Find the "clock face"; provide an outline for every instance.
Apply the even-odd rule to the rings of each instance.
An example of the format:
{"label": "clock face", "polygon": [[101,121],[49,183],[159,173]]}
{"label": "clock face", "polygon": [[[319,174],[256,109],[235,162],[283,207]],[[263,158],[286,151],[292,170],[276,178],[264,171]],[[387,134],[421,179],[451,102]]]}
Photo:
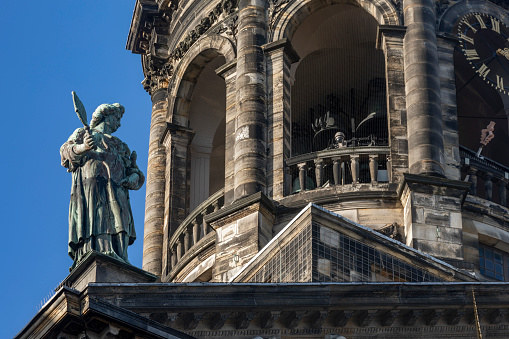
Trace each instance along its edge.
{"label": "clock face", "polygon": [[509,95],[509,28],[502,23],[498,18],[484,13],[469,13],[462,18],[458,25],[458,33],[461,43],[461,50],[468,61],[477,74],[485,81],[500,92]]}

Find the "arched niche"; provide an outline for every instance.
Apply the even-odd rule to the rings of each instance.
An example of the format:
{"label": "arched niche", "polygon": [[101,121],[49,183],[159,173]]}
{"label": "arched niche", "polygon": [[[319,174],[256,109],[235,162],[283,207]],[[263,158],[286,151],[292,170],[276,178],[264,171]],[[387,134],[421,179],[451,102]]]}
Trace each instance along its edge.
{"label": "arched niche", "polygon": [[335,132],[343,132],[347,139],[375,138],[377,143],[386,145],[388,136],[385,70],[384,52],[376,48],[377,20],[363,8],[354,3],[327,6],[314,11],[297,27],[291,41],[293,47],[301,58],[299,62],[292,65],[291,72],[293,83],[291,92],[292,156],[326,149],[332,143]]}
{"label": "arched niche", "polygon": [[277,41],[286,37],[292,40],[296,31],[301,24],[308,16],[321,9],[326,8],[332,5],[351,5],[363,8],[367,12],[381,25],[400,25],[400,18],[397,10],[391,0],[331,0],[327,1],[319,0],[305,0],[303,1],[292,1],[275,15],[271,23],[271,41]]}
{"label": "arched niche", "polygon": [[226,100],[226,88],[224,79],[216,74],[215,70],[226,62],[224,57],[218,56],[205,66],[197,79],[190,102],[189,111],[189,127],[196,132],[190,146],[190,212],[212,194],[224,187],[225,177],[225,122]]}
{"label": "arched niche", "polygon": [[190,144],[187,156],[188,188],[189,195],[185,198],[189,202],[188,212],[192,211],[212,194],[224,187],[225,179],[225,126],[226,104],[226,87],[224,78],[216,74],[216,70],[226,63],[235,59],[235,49],[230,40],[218,35],[211,35],[198,40],[188,51],[181,60],[176,69],[170,83],[169,107],[167,120],[171,123],[193,130],[194,136]]}

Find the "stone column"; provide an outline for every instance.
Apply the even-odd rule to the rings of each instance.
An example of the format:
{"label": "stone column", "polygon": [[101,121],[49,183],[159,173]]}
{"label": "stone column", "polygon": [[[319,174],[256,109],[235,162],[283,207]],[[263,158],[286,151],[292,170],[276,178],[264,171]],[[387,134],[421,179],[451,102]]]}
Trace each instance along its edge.
{"label": "stone column", "polygon": [[[163,138],[164,144],[166,148],[166,189],[165,198],[164,221],[163,256],[163,272],[168,273],[169,257],[171,249],[169,247],[171,237],[187,215],[189,204],[189,198],[190,178],[189,174],[190,164],[190,154],[189,150],[190,144],[195,133],[191,129],[167,122],[166,129]],[[182,246],[180,249],[180,255],[182,255]]]}
{"label": "stone column", "polygon": [[149,150],[147,171],[145,216],[144,229],[143,258],[142,268],[151,273],[160,276],[162,271],[163,236],[164,218],[165,174],[166,158],[165,146],[161,144],[160,139],[164,132],[166,127],[167,100],[168,87],[158,89],[151,93],[152,105],[152,112],[150,132]]}
{"label": "stone column", "polygon": [[285,173],[285,160],[289,158],[291,151],[290,147],[291,143],[291,87],[290,72],[291,64],[299,60],[298,54],[294,51],[289,41],[286,38],[281,40],[264,45],[263,47],[267,60],[267,100],[268,132],[267,147],[268,151],[267,172],[267,182],[268,196],[276,200],[280,199],[291,192],[285,191],[285,187],[291,186],[285,183],[287,177]]}
{"label": "stone column", "polygon": [[408,150],[407,127],[407,119],[405,89],[404,63],[403,39],[405,34],[406,28],[401,26],[380,26],[379,29],[380,42],[384,52],[386,69],[387,89],[387,100],[388,124],[390,151],[390,164],[388,163],[387,167],[389,182],[399,182],[402,178],[402,173],[408,172]]}
{"label": "stone column", "polygon": [[262,47],[266,40],[265,8],[268,2],[264,0],[240,0],[238,4],[239,10],[238,21],[237,54],[237,107],[235,141],[234,200],[256,193],[266,191],[266,134],[267,127],[266,106],[266,82],[265,57]]}
{"label": "stone column", "polygon": [[456,39],[440,37],[437,42],[438,54],[440,65],[440,75],[441,92],[440,90],[443,127],[444,151],[444,164],[445,176],[450,179],[461,180],[461,173],[460,168],[455,165],[461,163],[461,159],[459,153],[459,138],[457,109],[456,96],[456,88],[454,68],[454,52],[458,43]]}
{"label": "stone column", "polygon": [[409,154],[409,167],[410,173],[444,177],[444,149],[440,89],[440,83],[438,71],[439,66],[435,25],[436,25],[435,0],[403,0],[405,25],[407,29],[404,41],[404,56],[405,78],[406,104],[408,121],[407,126]]}
{"label": "stone column", "polygon": [[234,160],[235,154],[236,114],[236,95],[237,91],[236,86],[236,63],[232,62],[225,65],[216,70],[216,73],[220,76],[224,78],[226,87],[226,97],[225,140],[225,177],[224,198],[226,207],[234,201],[234,184],[235,162]]}

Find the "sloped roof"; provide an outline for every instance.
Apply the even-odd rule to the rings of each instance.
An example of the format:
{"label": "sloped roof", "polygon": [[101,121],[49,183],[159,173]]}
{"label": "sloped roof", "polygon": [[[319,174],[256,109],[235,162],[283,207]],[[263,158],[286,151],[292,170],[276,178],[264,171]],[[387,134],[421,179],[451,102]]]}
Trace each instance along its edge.
{"label": "sloped roof", "polygon": [[392,255],[405,262],[419,267],[433,275],[438,277],[446,281],[477,281],[476,277],[458,269],[451,265],[445,262],[388,237],[365,226],[359,224],[340,215],[312,203],[310,203],[299,213],[254,257],[232,278],[232,282],[247,282],[268,260],[275,253],[297,233],[304,223],[309,224],[310,221],[316,221],[342,234],[344,234],[377,248],[384,252]]}

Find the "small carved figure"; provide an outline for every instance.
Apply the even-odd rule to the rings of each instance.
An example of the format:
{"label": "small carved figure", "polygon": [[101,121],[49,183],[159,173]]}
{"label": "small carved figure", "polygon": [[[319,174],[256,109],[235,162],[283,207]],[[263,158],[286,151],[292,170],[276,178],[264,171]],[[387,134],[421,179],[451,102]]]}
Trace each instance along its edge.
{"label": "small carved figure", "polygon": [[129,190],[137,190],[142,187],[145,177],[136,164],[136,153],[130,151],[127,145],[118,138],[111,135],[120,127],[120,121],[124,112],[124,107],[119,104],[103,104],[98,107],[93,114],[90,127],[86,123],[86,113],[76,105],[76,99],[83,109],[81,102],[75,96],[75,104],[76,110],[85,127],[77,129],[62,146],[60,150],[62,165],[72,173],[72,181],[71,198],[69,212],[69,233],[68,252],[74,262],[71,271],[89,251],[98,251],[128,263],[127,247],[133,243],[136,237],[129,197]]}
{"label": "small carved figure", "polygon": [[477,157],[481,157],[482,158],[480,155],[483,149],[495,136],[493,132],[494,131],[494,127],[496,123],[492,121],[490,121],[489,125],[484,129],[481,130],[481,137],[480,142],[481,146],[479,148],[477,152]]}
{"label": "small carved figure", "polygon": [[334,144],[335,148],[342,148],[347,146],[345,138],[345,134],[342,132],[337,132],[334,137]]}
{"label": "small carved figure", "polygon": [[494,127],[496,123],[492,121],[490,121],[490,122],[486,129],[482,129],[481,132],[481,138],[480,143],[485,146],[493,139],[495,135],[494,136],[493,130],[494,132]]}

